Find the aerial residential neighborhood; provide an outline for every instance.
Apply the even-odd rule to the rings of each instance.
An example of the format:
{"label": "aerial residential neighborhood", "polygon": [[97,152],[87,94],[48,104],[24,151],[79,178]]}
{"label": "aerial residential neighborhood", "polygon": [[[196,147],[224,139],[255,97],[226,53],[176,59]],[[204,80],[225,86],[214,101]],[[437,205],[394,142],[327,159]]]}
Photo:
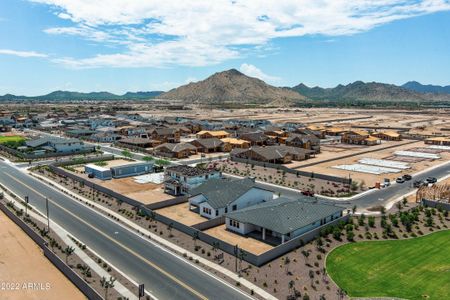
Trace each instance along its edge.
{"label": "aerial residential neighborhood", "polygon": [[450,65],[450,3],[446,1],[359,1],[351,2],[279,1],[215,1],[22,1],[6,0],[0,4],[0,242],[0,299],[90,299],[94,300],[207,299],[233,300],[240,299],[332,300],[355,299],[450,299],[450,91],[448,72]]}

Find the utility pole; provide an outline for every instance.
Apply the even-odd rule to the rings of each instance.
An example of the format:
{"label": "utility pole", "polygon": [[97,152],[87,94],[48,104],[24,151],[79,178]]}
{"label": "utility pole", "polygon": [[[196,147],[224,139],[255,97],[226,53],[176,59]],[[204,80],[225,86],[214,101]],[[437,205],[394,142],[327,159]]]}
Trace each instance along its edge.
{"label": "utility pole", "polygon": [[24,198],[25,200],[25,204],[26,202],[25,207],[25,218],[27,217],[27,213],[29,200],[29,196],[27,194]]}
{"label": "utility pole", "polygon": [[139,292],[138,296],[139,300],[142,299],[140,298],[145,296],[145,291],[144,284],[140,284],[139,287]]}
{"label": "utility pole", "polygon": [[237,272],[237,265],[238,253],[239,249],[237,243],[234,248],[235,262],[235,272]]}
{"label": "utility pole", "polygon": [[48,228],[48,233],[50,233],[50,227],[49,214],[49,210],[48,199],[46,196],[46,212],[47,216]]}

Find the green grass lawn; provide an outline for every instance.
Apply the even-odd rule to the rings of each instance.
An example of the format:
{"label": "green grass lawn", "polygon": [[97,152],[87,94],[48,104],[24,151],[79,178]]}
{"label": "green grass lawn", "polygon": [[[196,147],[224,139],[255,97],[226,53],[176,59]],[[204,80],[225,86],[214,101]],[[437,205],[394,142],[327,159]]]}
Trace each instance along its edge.
{"label": "green grass lawn", "polygon": [[14,142],[19,143],[26,140],[21,136],[0,136],[0,144],[11,142]]}
{"label": "green grass lawn", "polygon": [[393,297],[408,299],[450,299],[450,230],[437,232],[423,237],[405,240],[362,242],[346,244],[335,249],[327,257],[326,266],[329,274],[339,287],[346,291],[350,297],[374,297],[378,296]]}

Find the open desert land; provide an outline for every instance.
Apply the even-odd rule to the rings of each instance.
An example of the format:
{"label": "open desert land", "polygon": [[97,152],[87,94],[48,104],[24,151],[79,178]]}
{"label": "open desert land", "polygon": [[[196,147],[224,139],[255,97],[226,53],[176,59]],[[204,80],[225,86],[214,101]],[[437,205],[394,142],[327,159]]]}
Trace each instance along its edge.
{"label": "open desert land", "polygon": [[434,160],[426,159],[420,161],[412,158],[409,164],[410,168],[397,173],[389,173],[377,175],[353,171],[344,170],[333,168],[334,166],[341,165],[346,165],[358,163],[358,161],[365,158],[391,160],[396,151],[403,151],[420,150],[428,147],[421,141],[416,142],[399,144],[397,147],[385,149],[385,147],[378,147],[378,151],[358,155],[356,152],[354,156],[341,159],[338,158],[335,160],[330,161],[303,168],[300,170],[318,173],[322,173],[336,176],[345,177],[351,176],[352,179],[360,182],[364,181],[366,185],[373,186],[377,181],[381,181],[385,178],[389,178],[391,180],[395,180],[396,178],[405,174],[413,174],[443,163],[450,159],[450,151],[445,151],[438,153],[442,158]]}
{"label": "open desert land", "polygon": [[[18,290],[12,290],[2,286],[0,289],[0,299],[5,300],[11,300],[15,299],[26,300],[57,300],[65,298],[69,294],[71,299],[77,300],[86,299],[82,293],[49,261],[44,256],[41,249],[13,222],[2,212],[0,212],[0,236],[1,240],[0,251],[0,278],[1,284],[13,284],[13,288],[18,288]],[[22,285],[28,283],[43,285],[44,289],[23,288]],[[45,289],[47,283],[49,284],[49,289]]]}

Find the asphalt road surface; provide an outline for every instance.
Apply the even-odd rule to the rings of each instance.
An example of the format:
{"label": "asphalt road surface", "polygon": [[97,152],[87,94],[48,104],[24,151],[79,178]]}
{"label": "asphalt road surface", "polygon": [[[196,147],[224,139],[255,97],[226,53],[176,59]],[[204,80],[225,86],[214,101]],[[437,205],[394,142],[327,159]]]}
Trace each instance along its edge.
{"label": "asphalt road surface", "polygon": [[21,197],[28,195],[30,203],[40,211],[45,213],[45,196],[50,199],[49,204],[50,218],[78,239],[107,260],[138,283],[144,283],[147,290],[159,299],[247,299],[251,298],[233,287],[210,275],[181,258],[174,255],[85,206],[12,166],[0,160],[0,182]]}
{"label": "asphalt road surface", "polygon": [[[358,210],[386,204],[393,199],[400,197],[416,189],[412,185],[415,180],[423,180],[428,177],[435,177],[438,179],[450,174],[450,163],[449,163],[425,172],[419,175],[415,176],[411,180],[401,184],[398,183],[392,184],[388,187],[358,196],[350,200],[332,200],[319,198],[320,201],[332,203],[344,206],[345,207],[350,208],[356,205]],[[278,193],[282,196],[290,198],[294,198],[305,197],[300,192],[280,186],[276,186],[260,182],[256,185],[271,190],[278,194]]]}

